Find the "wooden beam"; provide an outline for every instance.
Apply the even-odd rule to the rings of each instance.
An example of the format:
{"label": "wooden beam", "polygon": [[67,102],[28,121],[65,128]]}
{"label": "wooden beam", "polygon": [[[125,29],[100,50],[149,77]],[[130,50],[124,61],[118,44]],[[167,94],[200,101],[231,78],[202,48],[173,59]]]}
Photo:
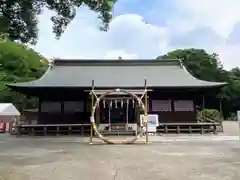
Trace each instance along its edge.
{"label": "wooden beam", "polygon": [[[132,100],[134,98],[130,97],[104,97],[103,100],[126,100],[124,99],[128,100]],[[149,97],[148,96],[148,98],[149,98]]]}
{"label": "wooden beam", "polygon": [[[107,89],[108,90],[100,89],[96,89],[94,90],[84,90],[84,92],[93,92],[91,91],[98,92],[111,92],[117,89],[111,89],[113,90]],[[124,90],[130,92],[143,92],[144,93],[145,92],[145,89],[123,89]],[[153,91],[153,89],[146,89],[147,92]],[[120,87],[119,89],[121,89]]]}

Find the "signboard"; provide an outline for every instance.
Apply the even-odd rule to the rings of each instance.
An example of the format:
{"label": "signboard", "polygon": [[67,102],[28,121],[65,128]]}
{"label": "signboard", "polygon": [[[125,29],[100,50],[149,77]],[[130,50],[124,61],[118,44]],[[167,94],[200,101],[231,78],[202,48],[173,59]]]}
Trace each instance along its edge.
{"label": "signboard", "polygon": [[[156,132],[157,125],[158,127],[159,125],[158,115],[156,114],[149,114],[148,117],[148,132],[152,133]],[[144,118],[144,116],[142,113],[140,116],[140,125],[142,126]]]}

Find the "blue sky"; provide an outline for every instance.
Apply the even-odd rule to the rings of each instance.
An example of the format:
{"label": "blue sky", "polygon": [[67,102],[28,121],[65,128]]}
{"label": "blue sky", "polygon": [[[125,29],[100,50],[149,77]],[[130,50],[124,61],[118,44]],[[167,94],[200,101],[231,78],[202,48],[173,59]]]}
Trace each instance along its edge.
{"label": "blue sky", "polygon": [[80,8],[74,21],[70,24],[60,40],[55,40],[52,31],[52,25],[50,18],[54,13],[46,10],[40,17],[39,34],[39,42],[34,48],[48,58],[75,58],[79,59],[84,58],[116,58],[120,56],[126,58],[152,58],[178,48],[205,48],[209,53],[214,52],[219,54],[225,68],[229,69],[240,65],[240,13],[239,9],[240,5],[240,0],[210,0],[118,0],[113,12],[114,18],[110,24],[110,28],[108,32],[103,32],[99,31],[100,22],[95,13],[90,11],[85,7]]}

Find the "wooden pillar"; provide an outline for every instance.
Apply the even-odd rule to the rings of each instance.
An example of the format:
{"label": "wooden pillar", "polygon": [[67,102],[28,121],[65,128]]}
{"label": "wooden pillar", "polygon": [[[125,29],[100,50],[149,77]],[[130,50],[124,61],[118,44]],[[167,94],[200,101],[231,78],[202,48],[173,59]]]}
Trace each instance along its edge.
{"label": "wooden pillar", "polygon": [[[92,85],[91,100],[91,115],[93,111],[94,101],[94,93],[93,95],[94,87],[94,80],[92,80]],[[91,123],[90,130],[90,144],[92,144],[93,134],[93,126]]]}
{"label": "wooden pillar", "polygon": [[96,123],[99,128],[100,122],[100,112],[101,108],[100,110],[100,104],[99,104],[96,109]]}
{"label": "wooden pillar", "polygon": [[205,109],[205,98],[203,94],[202,99],[202,109]]}
{"label": "wooden pillar", "polygon": [[126,106],[126,130],[128,130],[129,114],[129,104],[127,99]]}
{"label": "wooden pillar", "polygon": [[[140,107],[136,105],[134,108],[135,110],[135,115],[137,123],[137,127],[138,127],[139,127],[140,123],[141,119],[140,118]],[[139,128],[137,128],[137,132],[136,135],[137,137],[138,131]]]}
{"label": "wooden pillar", "polygon": [[223,119],[223,110],[222,103],[223,99],[224,98],[220,97],[220,103],[219,101],[220,105],[219,103],[220,114],[220,118]]}
{"label": "wooden pillar", "polygon": [[108,131],[111,132],[111,110],[112,106],[110,105],[111,101],[112,100],[108,101]]}
{"label": "wooden pillar", "polygon": [[[147,92],[147,81],[146,78],[144,82],[145,90],[145,98],[144,96],[145,104],[146,111],[144,115],[144,117],[145,115],[147,119],[148,117],[147,118],[148,114],[148,107]],[[146,143],[148,143],[148,124],[147,122],[146,129]]]}

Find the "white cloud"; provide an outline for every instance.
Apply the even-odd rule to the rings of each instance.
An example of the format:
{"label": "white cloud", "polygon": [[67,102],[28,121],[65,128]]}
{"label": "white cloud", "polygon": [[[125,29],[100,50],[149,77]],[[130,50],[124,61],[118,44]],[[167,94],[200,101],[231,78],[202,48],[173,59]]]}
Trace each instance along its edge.
{"label": "white cloud", "polygon": [[216,32],[224,37],[227,37],[231,32],[236,22],[240,21],[240,13],[239,9],[240,5],[240,1],[236,0],[227,0],[229,1],[223,0],[222,1],[216,0],[177,0],[176,2],[176,6],[178,6],[184,12],[190,15],[188,17],[188,21],[189,21],[196,26],[208,26],[213,28]]}
{"label": "white cloud", "polygon": [[237,66],[240,68],[240,52],[239,54],[240,47],[239,45],[235,46],[236,45],[224,45],[226,46],[222,46],[218,48],[216,48],[216,53],[217,51],[219,55],[220,53],[220,58],[223,59],[223,64],[226,69],[230,69]]}
{"label": "white cloud", "polygon": [[[80,9],[77,16],[63,35],[60,40],[55,40],[52,31],[50,19],[51,13],[47,10],[40,18],[40,37],[39,42],[35,48],[47,57],[74,58],[108,58],[106,59],[122,57],[127,59],[132,58],[153,58],[175,48],[182,48],[192,46],[198,48],[204,48],[210,52],[215,52],[219,54],[222,61],[227,69],[231,68],[240,64],[240,44],[230,45],[227,42],[228,37],[231,33],[238,22],[240,22],[240,12],[237,7],[240,7],[240,1],[232,0],[227,1],[205,0],[178,0],[174,0],[177,11],[172,13],[171,17],[167,17],[166,24],[160,26],[146,23],[141,15],[133,14],[123,14],[114,18],[110,25],[110,30],[107,32],[101,32],[98,27],[100,24],[96,14],[84,8]],[[159,14],[152,13],[152,17],[159,18]],[[173,41],[180,41],[174,45],[170,44]],[[155,10],[156,13],[161,11],[161,7],[159,4],[159,11]]]}
{"label": "white cloud", "polygon": [[193,0],[176,0],[176,7],[178,7],[180,11],[184,15],[176,18],[175,21],[178,21],[179,24],[188,24],[189,29],[186,29],[186,32],[190,31],[195,28],[195,29],[203,27],[208,27],[212,29],[216,33],[221,36],[221,42],[213,44],[211,40],[212,40],[212,36],[209,36],[209,43],[203,43],[201,48],[205,48],[208,50],[218,53],[222,62],[223,62],[225,68],[228,69],[232,68],[240,64],[240,53],[239,51],[240,47],[240,43],[233,45],[228,44],[228,38],[234,29],[235,25],[240,22],[240,13],[239,9],[240,5],[240,1],[236,0],[223,1],[215,0]]}
{"label": "white cloud", "polygon": [[167,39],[167,28],[164,28],[148,24],[146,24],[141,16],[134,14],[128,14],[115,17],[110,26],[110,30],[106,32],[99,31],[97,17],[95,14],[82,8],[80,13],[81,17],[77,16],[75,20],[70,25],[60,40],[55,40],[52,34],[52,30],[50,25],[49,17],[52,13],[46,12],[40,19],[40,21],[44,22],[44,29],[41,25],[39,43],[37,44],[36,49],[43,53],[47,57],[76,58],[116,58],[120,56],[128,58],[153,58],[166,51]]}

